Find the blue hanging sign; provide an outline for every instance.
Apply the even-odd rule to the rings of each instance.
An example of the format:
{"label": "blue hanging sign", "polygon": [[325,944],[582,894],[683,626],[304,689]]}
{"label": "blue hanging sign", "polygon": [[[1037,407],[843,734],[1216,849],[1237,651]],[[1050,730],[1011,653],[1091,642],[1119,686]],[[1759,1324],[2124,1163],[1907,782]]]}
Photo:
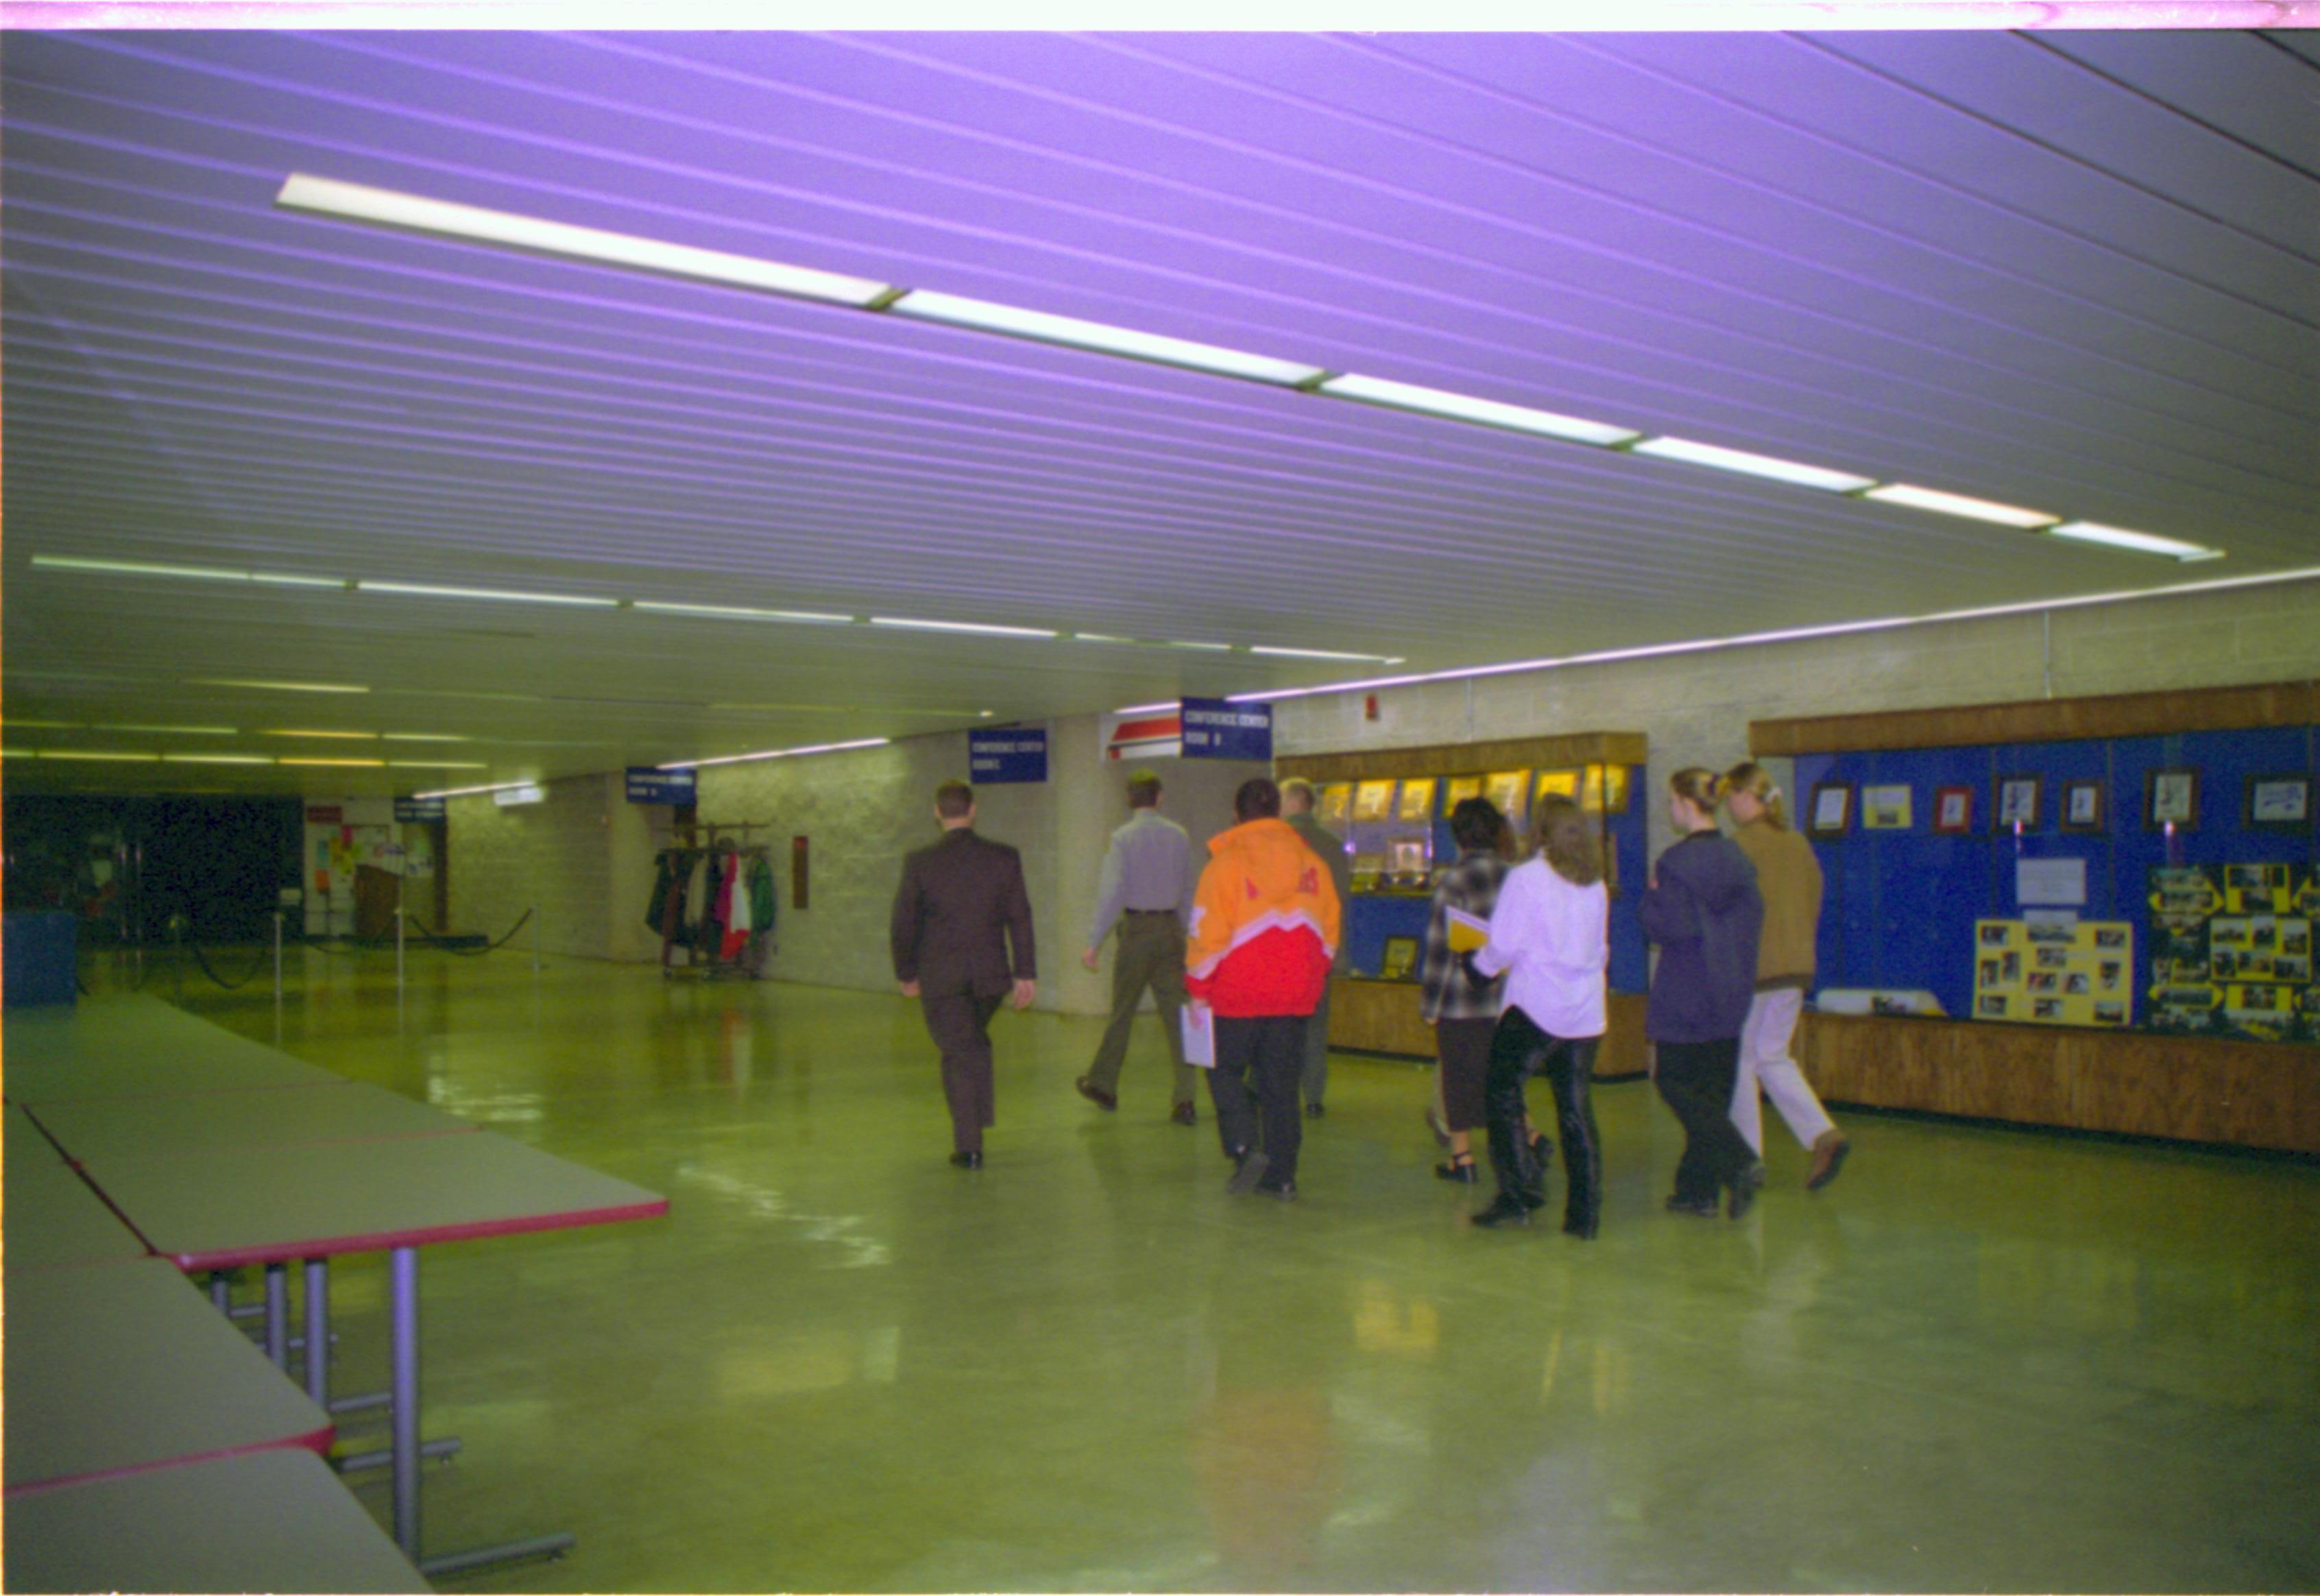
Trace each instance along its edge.
{"label": "blue hanging sign", "polygon": [[1047,728],[970,729],[969,732],[970,783],[976,784],[1044,783],[1048,779],[1048,750]]}
{"label": "blue hanging sign", "polygon": [[1261,703],[1235,703],[1221,699],[1183,698],[1181,708],[1183,750],[1183,757],[1269,762],[1273,757],[1273,724],[1271,705]]}
{"label": "blue hanging sign", "polygon": [[440,797],[419,798],[397,796],[394,802],[394,817],[397,824],[443,821],[447,818],[446,801]]}
{"label": "blue hanging sign", "polygon": [[628,766],[626,770],[626,798],[630,803],[693,804],[696,803],[697,783],[694,769],[664,770],[654,767]]}

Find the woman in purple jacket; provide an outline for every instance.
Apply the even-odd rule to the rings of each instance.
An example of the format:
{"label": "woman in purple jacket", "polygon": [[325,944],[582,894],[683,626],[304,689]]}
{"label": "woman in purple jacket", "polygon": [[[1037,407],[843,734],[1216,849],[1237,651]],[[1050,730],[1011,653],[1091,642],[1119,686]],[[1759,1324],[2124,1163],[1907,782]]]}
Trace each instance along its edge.
{"label": "woman in purple jacket", "polygon": [[1670,819],[1681,839],[1660,856],[1638,906],[1642,928],[1660,949],[1647,999],[1646,1035],[1655,1046],[1654,1078],[1659,1093],[1686,1129],[1686,1145],[1668,1207],[1675,1211],[1712,1218],[1721,1192],[1729,1192],[1728,1213],[1735,1220],[1746,1211],[1762,1180],[1762,1166],[1730,1120],[1740,1038],[1754,996],[1763,907],[1751,861],[1717,826],[1717,777],[1705,769],[1686,768],[1670,778]]}

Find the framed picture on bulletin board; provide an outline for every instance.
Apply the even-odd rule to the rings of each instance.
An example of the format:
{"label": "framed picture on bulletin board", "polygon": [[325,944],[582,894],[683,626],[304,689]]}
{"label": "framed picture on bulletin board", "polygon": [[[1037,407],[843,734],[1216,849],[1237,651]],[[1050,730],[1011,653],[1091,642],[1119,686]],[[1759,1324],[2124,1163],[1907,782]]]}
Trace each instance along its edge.
{"label": "framed picture on bulletin board", "polygon": [[2105,830],[2107,821],[2106,785],[2100,779],[2071,781],[2063,784],[2060,819],[2062,830],[2071,832],[2099,832]]}
{"label": "framed picture on bulletin board", "polygon": [[2309,827],[2312,820],[2312,777],[2302,773],[2274,775],[2251,776],[2247,782],[2244,820],[2248,826],[2302,830]]}
{"label": "framed picture on bulletin board", "polygon": [[1933,830],[1936,834],[1953,835],[1965,833],[1971,830],[1974,791],[1971,786],[1944,786],[1936,789]]}
{"label": "framed picture on bulletin board", "polygon": [[1808,822],[1808,830],[1815,836],[1832,837],[1844,834],[1851,823],[1853,789],[1849,783],[1821,783],[1814,786]]}
{"label": "framed picture on bulletin board", "polygon": [[2186,769],[2161,769],[2152,771],[2146,780],[2145,829],[2159,829],[2170,825],[2194,830],[2198,825],[2199,777],[2197,772]]}
{"label": "framed picture on bulletin board", "polygon": [[2001,777],[1998,787],[1998,797],[1995,824],[2001,830],[2036,829],[2039,819],[2043,784],[2040,777],[2017,775]]}
{"label": "framed picture on bulletin board", "polygon": [[1906,784],[1889,784],[1863,785],[1861,791],[1862,824],[1865,830],[1905,830],[1912,828],[1912,788]]}

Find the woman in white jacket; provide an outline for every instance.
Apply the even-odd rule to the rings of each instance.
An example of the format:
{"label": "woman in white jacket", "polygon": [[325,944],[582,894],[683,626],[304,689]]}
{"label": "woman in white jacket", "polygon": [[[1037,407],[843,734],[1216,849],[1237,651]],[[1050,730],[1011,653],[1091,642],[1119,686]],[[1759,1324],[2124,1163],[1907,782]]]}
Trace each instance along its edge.
{"label": "woman in white jacket", "polygon": [[1495,902],[1487,944],[1470,957],[1482,976],[1507,975],[1503,1011],[1493,1038],[1485,1092],[1490,1155],[1500,1189],[1496,1200],[1471,1221],[1484,1228],[1527,1223],[1531,1211],[1545,1204],[1543,1183],[1547,1147],[1526,1136],[1524,1084],[1532,1074],[1546,1074],[1554,1090],[1566,1168],[1565,1232],[1586,1239],[1596,1235],[1600,1199],[1600,1148],[1590,1092],[1593,1056],[1605,1029],[1609,900],[1598,840],[1584,812],[1567,798],[1543,797],[1537,817],[1540,853],[1509,874]]}

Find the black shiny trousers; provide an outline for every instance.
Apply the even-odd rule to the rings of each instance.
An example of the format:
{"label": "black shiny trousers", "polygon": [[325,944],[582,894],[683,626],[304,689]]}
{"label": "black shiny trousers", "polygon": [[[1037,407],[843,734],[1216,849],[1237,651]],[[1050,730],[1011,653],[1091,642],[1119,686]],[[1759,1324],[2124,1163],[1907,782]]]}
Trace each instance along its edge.
{"label": "black shiny trousers", "polygon": [[1591,1066],[1600,1038],[1563,1038],[1545,1033],[1520,1007],[1508,1007],[1501,1015],[1493,1037],[1484,1090],[1490,1157],[1502,1202],[1522,1202],[1536,1208],[1543,1198],[1544,1166],[1524,1131],[1526,1081],[1534,1075],[1545,1075],[1554,1092],[1566,1172],[1565,1229],[1591,1237],[1599,1220],[1601,1185],[1600,1139],[1591,1105]]}

